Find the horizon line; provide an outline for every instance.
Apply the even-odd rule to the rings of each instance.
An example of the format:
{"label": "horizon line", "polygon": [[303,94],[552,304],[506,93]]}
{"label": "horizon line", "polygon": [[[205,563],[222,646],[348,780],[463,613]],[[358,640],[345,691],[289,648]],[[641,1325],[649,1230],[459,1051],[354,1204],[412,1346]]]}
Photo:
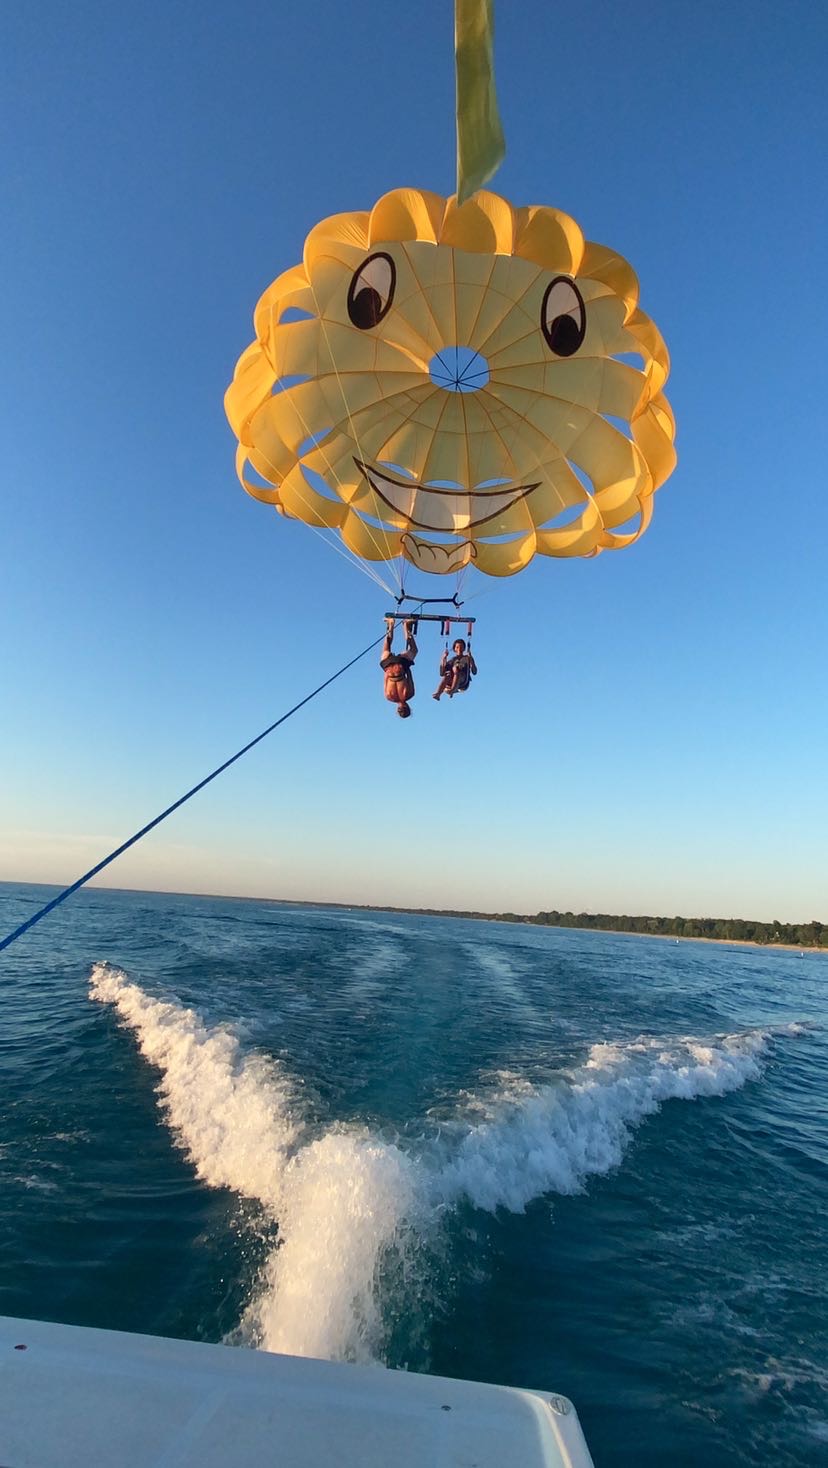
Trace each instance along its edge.
{"label": "horizon line", "polygon": [[[695,915],[681,913],[661,914],[642,912],[602,913],[585,908],[580,910],[539,909],[536,913],[500,910],[418,907],[407,907],[392,903],[349,902],[325,899],[269,897],[215,892],[196,892],[180,889],[119,887],[90,882],[81,890],[114,893],[130,893],[139,895],[182,896],[209,900],[263,902],[286,906],[313,907],[326,907],[334,909],[405,913],[415,915],[459,917],[496,920],[503,917],[533,919],[545,911],[556,911],[562,916],[572,916],[666,920],[733,922],[753,923],[770,928],[809,926],[815,923],[826,926],[821,919],[814,918],[802,923],[763,919],[743,918],[732,915],[718,917],[711,914]],[[62,883],[22,881],[0,878],[0,886],[35,887],[63,891]],[[631,933],[625,936],[663,936]],[[602,931],[598,929],[585,929],[581,931]],[[724,940],[737,942],[746,940]]]}

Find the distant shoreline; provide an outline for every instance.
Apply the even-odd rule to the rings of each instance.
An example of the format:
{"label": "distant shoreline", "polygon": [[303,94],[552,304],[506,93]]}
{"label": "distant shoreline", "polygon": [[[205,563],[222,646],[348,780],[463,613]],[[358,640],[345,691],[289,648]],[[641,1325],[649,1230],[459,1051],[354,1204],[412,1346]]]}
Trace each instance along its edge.
{"label": "distant shoreline", "polygon": [[682,936],[667,934],[652,934],[632,932],[616,929],[579,928],[574,929],[563,928],[558,931],[601,932],[608,932],[614,935],[632,938],[649,938],[676,943],[702,943],[738,947],[756,948],[764,951],[785,952],[795,952],[804,955],[828,956],[828,946],[804,946],[794,944],[769,942],[761,943],[755,940]]}
{"label": "distant shoreline", "polygon": [[480,921],[497,922],[513,927],[545,928],[560,932],[603,933],[633,939],[653,939],[676,943],[704,943],[730,947],[747,947],[764,951],[795,952],[804,955],[817,955],[828,956],[828,946],[805,946],[787,943],[763,942],[748,939],[722,938],[641,932],[605,927],[585,927],[567,924],[537,923],[530,917],[506,917],[501,914],[408,908],[384,905],[334,903],[295,901],[284,905],[334,908],[338,910],[379,912]]}
{"label": "distant shoreline", "polygon": [[[807,945],[751,939],[649,932],[595,925],[583,926],[573,923],[540,922],[530,915],[402,907],[392,904],[375,904],[339,902],[321,899],[296,899],[216,893],[199,893],[161,889],[143,889],[112,887],[101,884],[89,884],[87,890],[102,893],[131,893],[149,896],[181,896],[207,900],[260,902],[291,907],[324,908],[339,911],[373,912],[503,923],[510,925],[589,933],[606,933],[629,938],[651,938],[676,943],[705,943],[731,947],[828,956],[828,945]],[[24,886],[60,890],[60,883],[16,882],[0,878],[0,886]]]}
{"label": "distant shoreline", "polygon": [[394,912],[422,916],[445,917],[484,921],[501,922],[505,925],[519,927],[545,928],[561,932],[602,933],[633,939],[652,939],[676,943],[704,943],[730,947],[744,947],[777,952],[795,952],[804,955],[817,955],[828,956],[828,946],[802,945],[786,943],[762,942],[755,940],[640,932],[608,927],[585,927],[567,924],[537,923],[529,917],[512,918],[497,914],[445,911],[348,904],[292,904],[299,905],[330,906],[362,911]]}
{"label": "distant shoreline", "polygon": [[762,942],[746,939],[716,938],[638,932],[621,929],[535,923],[529,918],[514,920],[497,914],[445,911],[351,904],[293,902],[285,905],[331,907],[344,910],[386,912],[431,917],[444,917],[480,921],[499,922],[511,927],[528,927],[562,932],[601,933],[633,939],[653,939],[675,943],[701,943],[732,947],[744,947],[776,952],[795,952],[804,955],[828,956],[828,946],[804,946],[786,943]]}

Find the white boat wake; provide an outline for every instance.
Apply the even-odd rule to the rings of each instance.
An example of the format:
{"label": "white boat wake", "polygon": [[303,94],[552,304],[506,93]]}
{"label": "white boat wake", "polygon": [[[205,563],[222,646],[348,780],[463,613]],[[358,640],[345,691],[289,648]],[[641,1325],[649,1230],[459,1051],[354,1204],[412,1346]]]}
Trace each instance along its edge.
{"label": "white boat wake", "polygon": [[259,1287],[240,1324],[243,1338],[268,1350],[300,1355],[370,1361],[380,1356],[384,1337],[379,1275],[393,1255],[406,1271],[421,1241],[437,1230],[446,1212],[465,1202],[481,1209],[519,1212],[544,1193],[574,1194],[621,1162],[636,1127],[669,1100],[721,1096],[758,1077],[771,1034],[757,1030],[705,1039],[686,1038],[593,1045],[584,1064],[539,1087],[505,1071],[492,1078],[416,1153],[361,1126],[340,1124],[314,1134],[303,1117],[300,1092],[279,1062],[246,1048],[232,1026],[207,1026],[195,1010],[150,997],[121,971],[102,962],[92,969],[89,997],[114,1008],[121,1023],[133,1032],[140,1052],[160,1073],[158,1092],[166,1124],[204,1183],[256,1200],[279,1232]]}

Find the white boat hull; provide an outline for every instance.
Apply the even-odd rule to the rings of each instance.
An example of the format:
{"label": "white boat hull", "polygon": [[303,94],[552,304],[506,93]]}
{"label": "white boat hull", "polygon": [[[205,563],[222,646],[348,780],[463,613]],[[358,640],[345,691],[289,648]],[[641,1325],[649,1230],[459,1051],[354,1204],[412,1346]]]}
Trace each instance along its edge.
{"label": "white boat hull", "polygon": [[361,1367],[214,1345],[0,1317],[0,1463],[8,1468],[90,1468],[90,1464],[138,1468],[335,1468],[520,1468],[593,1468],[572,1403],[549,1392],[521,1390],[370,1367]]}

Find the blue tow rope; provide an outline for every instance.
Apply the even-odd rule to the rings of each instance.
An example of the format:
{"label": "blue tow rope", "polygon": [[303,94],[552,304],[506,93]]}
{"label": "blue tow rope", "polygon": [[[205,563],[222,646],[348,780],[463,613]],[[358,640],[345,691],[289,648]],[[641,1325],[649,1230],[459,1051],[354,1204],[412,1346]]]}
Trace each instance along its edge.
{"label": "blue tow rope", "polygon": [[268,727],[118,847],[13,931],[0,941],[0,951],[9,946],[96,875],[179,808],[246,753],[302,708],[384,640],[384,633]]}

